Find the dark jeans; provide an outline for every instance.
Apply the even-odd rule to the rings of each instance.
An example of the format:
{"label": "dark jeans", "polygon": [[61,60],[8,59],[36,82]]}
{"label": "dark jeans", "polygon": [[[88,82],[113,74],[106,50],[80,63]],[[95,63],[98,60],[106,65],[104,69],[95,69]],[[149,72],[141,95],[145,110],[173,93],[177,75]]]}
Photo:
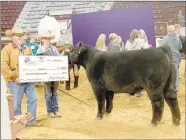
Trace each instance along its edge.
{"label": "dark jeans", "polygon": [[[57,93],[59,82],[46,82],[48,83],[44,83],[45,98],[46,102],[47,112],[49,113],[53,113],[58,112],[59,109],[58,104],[58,93]],[[50,85],[55,86],[56,87],[52,87]],[[51,84],[49,85],[47,84]]]}

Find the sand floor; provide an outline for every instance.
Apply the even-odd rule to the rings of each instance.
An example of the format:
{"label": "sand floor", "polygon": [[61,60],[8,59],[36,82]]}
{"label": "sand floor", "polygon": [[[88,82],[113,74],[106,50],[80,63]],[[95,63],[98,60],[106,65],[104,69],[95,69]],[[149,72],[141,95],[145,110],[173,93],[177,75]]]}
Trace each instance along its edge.
{"label": "sand floor", "polygon": [[[75,89],[71,89],[68,93],[84,101],[92,106],[92,107],[87,106],[76,100],[68,96],[61,92],[59,92],[59,107],[62,114],[62,118],[49,118],[46,114],[46,108],[44,96],[44,92],[43,87],[37,88],[38,94],[38,99],[37,120],[44,125],[41,127],[27,127],[23,129],[19,132],[18,137],[22,139],[185,139],[185,78],[184,74],[185,68],[185,61],[182,59],[180,67],[180,83],[178,97],[182,120],[178,127],[172,125],[172,119],[170,110],[165,102],[163,118],[160,124],[156,127],[152,127],[150,123],[152,115],[152,110],[149,98],[147,96],[146,92],[142,92],[145,94],[141,97],[129,96],[126,94],[116,94],[114,98],[114,106],[113,110],[111,114],[107,115],[101,120],[96,120],[97,106],[96,100],[90,85],[87,79],[85,71],[82,67],[80,70],[80,74],[79,87]],[[22,107],[24,112],[26,112],[26,99],[25,96]],[[61,84],[59,88],[65,91],[65,84]],[[73,83],[71,83],[71,87],[73,87]]]}

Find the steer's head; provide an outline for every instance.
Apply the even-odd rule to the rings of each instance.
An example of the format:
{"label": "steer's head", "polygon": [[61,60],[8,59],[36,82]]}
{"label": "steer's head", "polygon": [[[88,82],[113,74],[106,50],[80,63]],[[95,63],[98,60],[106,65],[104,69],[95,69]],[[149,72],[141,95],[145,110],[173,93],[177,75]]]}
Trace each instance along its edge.
{"label": "steer's head", "polygon": [[72,63],[82,65],[83,63],[84,57],[83,56],[85,55],[86,51],[86,47],[83,42],[79,42],[76,46],[76,47],[73,48],[70,52],[70,59]]}

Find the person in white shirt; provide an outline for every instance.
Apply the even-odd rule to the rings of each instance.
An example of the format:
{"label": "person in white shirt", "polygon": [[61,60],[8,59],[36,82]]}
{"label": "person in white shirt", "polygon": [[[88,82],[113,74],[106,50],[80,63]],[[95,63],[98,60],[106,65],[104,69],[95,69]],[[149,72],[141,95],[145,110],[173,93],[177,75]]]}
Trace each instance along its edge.
{"label": "person in white shirt", "polygon": [[150,47],[151,45],[148,44],[148,39],[146,34],[144,30],[142,29],[140,29],[139,32],[139,39],[141,46],[142,49],[145,49]]}
{"label": "person in white shirt", "polygon": [[[137,29],[133,29],[130,34],[130,37],[127,41],[125,45],[125,46],[126,51],[137,50],[142,49],[143,44],[142,46],[142,41],[143,40],[139,39],[139,33]],[[137,97],[144,95],[140,92],[138,92],[137,91],[136,96],[139,96]]]}
{"label": "person in white shirt", "polygon": [[100,34],[96,42],[96,44],[95,48],[102,51],[106,51],[106,44],[105,43],[106,39],[106,35],[104,34]]}
{"label": "person in white shirt", "polygon": [[134,29],[130,32],[130,37],[127,41],[125,45],[125,48],[127,51],[132,50],[136,50],[141,49],[141,46],[139,44],[139,35],[138,30]]}

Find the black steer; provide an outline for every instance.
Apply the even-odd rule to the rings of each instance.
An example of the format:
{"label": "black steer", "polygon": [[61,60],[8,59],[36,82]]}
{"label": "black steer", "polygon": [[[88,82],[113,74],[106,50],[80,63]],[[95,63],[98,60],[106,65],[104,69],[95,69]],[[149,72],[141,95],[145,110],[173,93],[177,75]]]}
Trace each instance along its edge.
{"label": "black steer", "polygon": [[172,64],[172,60],[171,56],[170,49],[166,47],[153,48],[149,49],[139,50],[124,52],[103,52],[95,49],[84,44],[81,41],[77,46],[72,49],[70,58],[73,63],[81,65],[85,68],[87,75],[89,82],[90,80],[91,85],[96,97],[98,105],[98,109],[97,118],[101,120],[105,112],[105,99],[106,101],[106,113],[110,113],[112,111],[113,105],[114,92],[121,93],[128,93],[132,94],[140,91],[145,88],[151,101],[153,113],[151,124],[156,125],[161,120],[163,112],[164,106],[164,98],[170,108],[172,115],[172,120],[174,124],[179,125],[181,119],[180,114],[177,98],[176,90],[175,86],[176,78],[176,73],[174,65]]}

